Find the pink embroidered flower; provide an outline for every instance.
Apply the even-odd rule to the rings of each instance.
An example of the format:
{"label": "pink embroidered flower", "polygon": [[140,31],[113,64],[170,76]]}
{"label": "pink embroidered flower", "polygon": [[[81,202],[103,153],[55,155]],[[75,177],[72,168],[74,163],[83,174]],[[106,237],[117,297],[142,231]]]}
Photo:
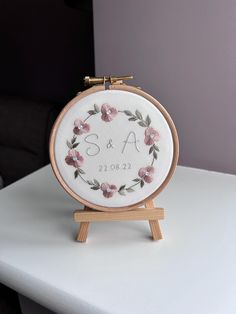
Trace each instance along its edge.
{"label": "pink embroidered flower", "polygon": [[90,125],[79,119],[76,119],[74,122],[74,126],[75,126],[73,130],[73,132],[77,135],[82,135],[84,133],[88,133],[90,130]]}
{"label": "pink embroidered flower", "polygon": [[68,165],[72,165],[73,167],[78,168],[82,166],[84,159],[80,154],[79,152],[73,149],[72,149],[68,151],[68,155],[66,156],[65,161]]}
{"label": "pink embroidered flower", "polygon": [[103,121],[108,122],[112,121],[113,119],[117,114],[118,113],[116,108],[113,107],[108,104],[103,104],[101,107],[102,116],[101,117]]}
{"label": "pink embroidered flower", "polygon": [[106,183],[102,183],[101,185],[101,189],[103,192],[103,196],[107,198],[108,198],[112,197],[115,192],[117,191],[117,187],[115,185]]}
{"label": "pink embroidered flower", "polygon": [[146,127],[145,133],[145,137],[144,141],[146,145],[152,145],[160,139],[160,135],[154,128],[150,127],[148,127],[147,129]]}
{"label": "pink embroidered flower", "polygon": [[151,183],[153,180],[153,175],[155,170],[153,166],[146,166],[148,167],[141,168],[138,173],[139,176],[147,183]]}

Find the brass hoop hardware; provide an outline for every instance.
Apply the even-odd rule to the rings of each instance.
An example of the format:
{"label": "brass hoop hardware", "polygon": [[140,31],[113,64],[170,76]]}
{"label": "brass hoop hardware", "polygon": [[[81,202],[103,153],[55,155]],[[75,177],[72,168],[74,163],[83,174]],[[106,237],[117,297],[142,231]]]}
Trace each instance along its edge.
{"label": "brass hoop hardware", "polygon": [[109,83],[114,84],[119,81],[120,82],[121,82],[122,84],[123,80],[128,80],[133,79],[133,76],[131,75],[127,76],[119,76],[121,77],[111,76],[95,77],[85,76],[84,79],[84,85],[86,86],[90,86],[100,84],[105,84],[105,82],[111,82]]}

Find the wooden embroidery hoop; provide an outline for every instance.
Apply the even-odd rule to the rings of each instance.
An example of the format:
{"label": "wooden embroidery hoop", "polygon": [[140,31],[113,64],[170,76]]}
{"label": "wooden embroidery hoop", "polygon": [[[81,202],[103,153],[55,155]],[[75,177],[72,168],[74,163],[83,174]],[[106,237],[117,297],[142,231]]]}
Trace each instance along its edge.
{"label": "wooden embroidery hoop", "polygon": [[[74,213],[74,221],[80,224],[79,230],[76,239],[79,242],[86,242],[89,224],[90,222],[107,221],[130,220],[148,220],[149,222],[153,240],[157,240],[162,239],[162,235],[159,224],[159,220],[164,219],[164,208],[155,208],[153,200],[166,186],[174,173],[177,164],[179,153],[179,144],[177,132],[174,124],[169,114],[157,100],[139,88],[127,85],[123,83],[123,79],[131,78],[133,77],[112,77],[94,78],[86,77],[84,82],[89,82],[90,85],[97,84],[96,82],[102,81],[103,84],[94,86],[80,93],[67,104],[59,115],[52,129],[49,148],[50,157],[52,168],[59,182],[66,191],[70,195],[84,205],[84,209],[76,210]],[[173,142],[173,157],[170,169],[165,179],[156,191],[138,203],[123,207],[117,207],[109,208],[91,203],[77,195],[66,183],[61,175],[56,162],[55,153],[55,141],[58,128],[64,116],[71,107],[80,100],[85,97],[96,92],[105,90],[106,88],[113,90],[127,91],[141,96],[145,98],[157,107],[164,117],[168,124],[172,134]],[[108,80],[111,84],[106,87],[104,83]],[[145,208],[139,208],[144,205]]]}

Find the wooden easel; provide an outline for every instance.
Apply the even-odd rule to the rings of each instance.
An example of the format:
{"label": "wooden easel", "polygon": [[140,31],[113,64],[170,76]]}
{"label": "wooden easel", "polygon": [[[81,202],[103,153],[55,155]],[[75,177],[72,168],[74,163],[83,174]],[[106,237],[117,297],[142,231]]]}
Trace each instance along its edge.
{"label": "wooden easel", "polygon": [[74,213],[74,221],[81,224],[80,225],[76,240],[79,242],[86,242],[87,237],[88,233],[89,223],[92,222],[106,221],[137,220],[148,220],[149,222],[153,240],[158,240],[162,239],[162,236],[159,224],[159,220],[164,219],[164,208],[155,208],[154,206],[153,199],[145,203],[145,208],[135,208],[131,210],[123,211],[121,212],[104,212],[95,210],[85,206],[84,209],[76,210]]}

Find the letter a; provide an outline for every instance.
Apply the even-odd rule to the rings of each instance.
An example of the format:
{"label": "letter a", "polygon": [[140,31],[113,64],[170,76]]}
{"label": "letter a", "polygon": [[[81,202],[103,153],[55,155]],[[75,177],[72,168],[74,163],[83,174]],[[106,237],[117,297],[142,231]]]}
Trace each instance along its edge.
{"label": "letter a", "polygon": [[[139,141],[137,141],[135,132],[132,131],[130,132],[129,133],[125,141],[124,140],[124,145],[122,151],[123,154],[125,150],[127,144],[135,144],[135,147],[138,152],[140,152],[139,147],[138,149],[137,142]],[[129,141],[129,139],[132,135],[133,137],[133,141]]]}

